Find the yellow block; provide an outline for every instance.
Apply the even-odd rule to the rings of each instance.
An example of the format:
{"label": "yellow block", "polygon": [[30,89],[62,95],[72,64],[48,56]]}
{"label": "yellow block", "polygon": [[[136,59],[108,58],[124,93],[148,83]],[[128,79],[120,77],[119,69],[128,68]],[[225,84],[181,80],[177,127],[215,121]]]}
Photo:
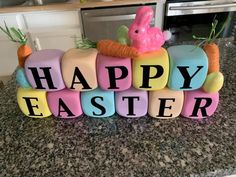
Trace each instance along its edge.
{"label": "yellow block", "polygon": [[163,48],[153,52],[147,53],[145,53],[138,57],[133,59],[132,67],[133,75],[133,86],[138,89],[145,90],[158,90],[163,89],[166,85],[168,81],[169,71],[169,59],[167,51]]}
{"label": "yellow block", "polygon": [[51,115],[50,109],[49,109],[46,97],[46,92],[41,90],[37,90],[29,88],[23,88],[19,87],[17,91],[17,98],[18,104],[21,110],[26,116],[36,118],[42,118],[47,117]]}

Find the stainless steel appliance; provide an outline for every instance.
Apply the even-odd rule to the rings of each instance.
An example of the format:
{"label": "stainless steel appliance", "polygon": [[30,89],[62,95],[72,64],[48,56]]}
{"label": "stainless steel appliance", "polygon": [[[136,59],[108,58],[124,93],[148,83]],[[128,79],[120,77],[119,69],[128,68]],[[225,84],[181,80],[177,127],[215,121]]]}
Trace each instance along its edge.
{"label": "stainless steel appliance", "polygon": [[83,9],[81,10],[81,14],[83,26],[83,37],[85,37],[96,41],[102,39],[116,39],[116,31],[118,27],[122,25],[126,25],[129,26],[134,19],[137,8],[138,8],[143,5],[150,6],[154,9],[155,13],[155,17],[152,22],[152,25],[155,26],[163,27],[163,21],[165,5],[165,0],[158,1],[158,3],[144,4],[127,6],[117,7],[95,8],[97,9]]}
{"label": "stainless steel appliance", "polygon": [[231,15],[231,22],[227,26],[224,31],[222,37],[227,37],[233,35],[233,30],[236,19],[235,10],[236,12],[236,0],[167,0],[165,16],[164,25],[165,30],[169,28],[172,33],[172,42],[187,40],[191,40],[193,35],[204,36],[208,34],[210,30],[213,19],[216,15],[219,22],[219,24],[223,24],[227,17]]}

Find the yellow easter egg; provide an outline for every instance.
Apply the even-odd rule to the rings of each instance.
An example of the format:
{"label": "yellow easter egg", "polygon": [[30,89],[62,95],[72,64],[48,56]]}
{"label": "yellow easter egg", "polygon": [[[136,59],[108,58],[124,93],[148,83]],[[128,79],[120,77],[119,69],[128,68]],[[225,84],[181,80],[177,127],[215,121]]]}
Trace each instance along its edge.
{"label": "yellow easter egg", "polygon": [[222,73],[220,72],[214,72],[209,74],[208,74],[202,88],[203,88],[204,91],[210,93],[215,93],[219,91],[223,86],[224,81],[224,77]]}

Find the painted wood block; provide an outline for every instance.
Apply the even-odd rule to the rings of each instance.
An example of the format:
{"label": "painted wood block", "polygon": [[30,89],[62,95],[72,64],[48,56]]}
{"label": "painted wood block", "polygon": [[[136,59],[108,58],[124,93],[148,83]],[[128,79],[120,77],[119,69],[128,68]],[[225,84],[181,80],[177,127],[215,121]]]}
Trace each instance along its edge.
{"label": "painted wood block", "polygon": [[23,68],[18,68],[16,71],[16,81],[19,86],[23,88],[31,88],[31,86],[28,81],[27,76],[26,78],[25,72]]}
{"label": "painted wood block", "polygon": [[122,91],[127,89],[131,87],[132,81],[131,61],[131,59],[129,58],[119,58],[101,55],[102,54],[98,54],[97,59],[97,69],[98,81],[100,88],[104,90],[117,91]]}
{"label": "painted wood block", "polygon": [[80,99],[80,92],[76,91],[72,91],[68,89],[63,89],[63,90],[52,92],[48,92],[47,95],[47,99],[49,107],[52,113],[55,117],[62,118],[75,118],[79,116],[83,113],[82,111]]}
{"label": "painted wood block", "polygon": [[95,49],[69,49],[65,54],[62,59],[62,72],[64,80],[66,87],[72,90],[81,91],[89,91],[94,89],[97,88],[97,84],[96,65],[97,50]]}
{"label": "painted wood block", "polygon": [[172,46],[167,49],[169,54],[170,62],[170,73],[168,83],[168,87],[173,90],[194,90],[200,88],[203,84],[205,80],[208,70],[208,60],[207,56],[204,51],[200,48],[193,45],[178,45],[176,46]]}
{"label": "painted wood block", "polygon": [[219,100],[219,93],[207,93],[203,91],[200,89],[192,91],[184,91],[185,97],[183,108],[181,114],[183,116],[188,118],[197,119],[205,118],[213,115],[216,110],[218,106]]}
{"label": "painted wood block", "polygon": [[129,118],[135,117],[139,117],[144,116],[147,114],[148,102],[148,95],[147,91],[135,89],[135,88],[132,87],[127,90],[121,92],[117,92],[115,93],[116,111],[118,114],[124,117],[131,117]]}
{"label": "painted wood block", "polygon": [[81,102],[83,111],[86,115],[91,117],[100,118],[112,116],[115,112],[115,108],[114,93],[113,91],[104,91],[98,88],[97,89],[90,91],[81,93]]}
{"label": "painted wood block", "polygon": [[62,76],[60,62],[62,57],[64,53],[63,51],[54,49],[46,49],[44,50],[37,51],[28,57],[28,58],[25,62],[25,72],[28,80],[32,87],[36,89],[41,89],[47,91],[54,91],[61,90],[65,87],[64,82]]}
{"label": "painted wood block", "polygon": [[160,49],[154,52],[142,54],[140,57],[134,59],[132,63],[133,79],[133,86],[138,89],[145,90],[158,90],[163,89],[166,85],[168,80],[169,70],[169,59],[167,51],[164,48],[160,48]]}
{"label": "painted wood block", "polygon": [[17,91],[17,98],[18,104],[21,110],[26,116],[34,118],[44,118],[50,116],[51,114],[50,110],[48,106],[46,95],[46,91],[41,90],[37,90],[30,88],[23,88],[19,87]]}
{"label": "painted wood block", "polygon": [[170,90],[170,89],[166,87],[166,88],[156,91],[151,91],[150,90],[149,95],[148,114],[152,117],[156,118],[165,119],[174,118],[179,116],[181,112],[183,105],[184,99],[184,95],[183,91],[178,91]]}
{"label": "painted wood block", "polygon": [[224,77],[222,73],[220,72],[213,72],[209,74],[208,74],[204,83],[202,87],[203,90],[208,93],[215,93],[219,91],[223,87],[224,81]]}

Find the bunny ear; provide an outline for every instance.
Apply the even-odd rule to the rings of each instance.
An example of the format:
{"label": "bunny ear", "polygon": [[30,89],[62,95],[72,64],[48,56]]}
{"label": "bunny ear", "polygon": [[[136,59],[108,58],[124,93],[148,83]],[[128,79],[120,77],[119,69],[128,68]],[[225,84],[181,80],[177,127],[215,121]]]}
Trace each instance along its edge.
{"label": "bunny ear", "polygon": [[149,25],[153,17],[153,9],[151,7],[145,6],[143,7],[141,7],[137,10],[135,19],[135,23],[139,25],[140,26],[145,26]]}

